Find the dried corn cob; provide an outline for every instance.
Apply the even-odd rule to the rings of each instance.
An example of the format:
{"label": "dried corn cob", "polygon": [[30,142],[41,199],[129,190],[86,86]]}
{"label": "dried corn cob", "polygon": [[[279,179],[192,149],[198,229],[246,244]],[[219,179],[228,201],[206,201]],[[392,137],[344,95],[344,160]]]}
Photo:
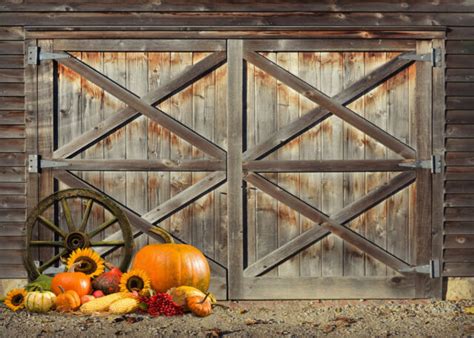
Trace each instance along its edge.
{"label": "dried corn cob", "polygon": [[138,307],[139,303],[137,299],[133,298],[125,298],[116,301],[110,305],[109,309],[110,313],[115,314],[124,314],[134,312]]}
{"label": "dried corn cob", "polygon": [[84,304],[80,308],[80,312],[87,314],[91,314],[95,312],[99,312],[108,311],[111,304],[118,300],[130,297],[129,293],[118,292],[120,293],[115,293],[92,300]]}

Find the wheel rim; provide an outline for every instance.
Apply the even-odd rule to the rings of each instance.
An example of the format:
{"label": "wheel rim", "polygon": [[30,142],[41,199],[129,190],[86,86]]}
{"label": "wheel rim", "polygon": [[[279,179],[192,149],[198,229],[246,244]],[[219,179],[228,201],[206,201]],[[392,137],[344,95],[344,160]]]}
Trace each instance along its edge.
{"label": "wheel rim", "polygon": [[[128,219],[123,211],[109,198],[94,191],[85,189],[67,189],[55,193],[42,200],[38,204],[32,211],[28,217],[26,224],[26,248],[24,256],[24,264],[30,279],[35,279],[48,268],[53,265],[74,250],[80,248],[93,247],[107,247],[122,246],[122,255],[119,267],[122,271],[126,271],[130,263],[133,250],[133,237]],[[86,229],[92,208],[96,204],[100,206],[111,214],[110,218],[87,232]],[[59,252],[45,261],[38,268],[34,263],[32,251],[34,247],[59,247]],[[87,201],[83,216],[79,224],[74,224],[69,207],[68,201],[75,198],[85,199]],[[56,203],[61,204],[64,214],[67,230],[62,228],[46,217],[43,214]],[[122,235],[122,240],[104,241],[94,241],[93,237],[104,231],[113,224],[118,224]],[[53,241],[46,241],[34,240],[32,236],[35,225],[38,227],[43,226],[56,234],[59,240]]]}

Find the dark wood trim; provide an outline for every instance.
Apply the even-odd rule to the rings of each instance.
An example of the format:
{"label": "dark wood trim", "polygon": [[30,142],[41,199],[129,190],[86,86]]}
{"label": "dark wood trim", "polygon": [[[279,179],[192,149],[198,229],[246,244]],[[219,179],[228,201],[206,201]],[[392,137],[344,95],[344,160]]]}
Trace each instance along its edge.
{"label": "dark wood trim", "polygon": [[284,52],[293,52],[297,51],[304,52],[312,51],[331,52],[339,51],[343,52],[384,51],[413,51],[416,47],[416,41],[412,40],[368,39],[335,39],[331,40],[325,39],[292,39],[290,40],[282,39],[276,40],[250,40],[245,42],[245,49],[251,51]]}
{"label": "dark wood trim", "polygon": [[109,52],[132,51],[151,52],[185,52],[226,51],[226,40],[190,39],[184,39],[178,40],[168,39],[164,40],[146,39],[108,39],[106,40],[102,39],[59,39],[54,41],[55,50],[66,51],[86,51]]}

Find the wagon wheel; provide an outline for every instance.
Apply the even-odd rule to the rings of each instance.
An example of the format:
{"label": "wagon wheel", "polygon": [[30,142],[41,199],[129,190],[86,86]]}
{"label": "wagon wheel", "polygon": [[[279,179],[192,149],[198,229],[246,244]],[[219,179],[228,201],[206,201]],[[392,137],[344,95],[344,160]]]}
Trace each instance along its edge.
{"label": "wagon wheel", "polygon": [[[29,216],[26,223],[26,248],[24,256],[24,264],[30,279],[35,279],[48,268],[52,266],[75,249],[90,247],[104,247],[123,246],[120,269],[125,272],[131,260],[134,243],[129,221],[123,211],[110,199],[92,190],[80,189],[67,189],[55,193],[42,200],[32,211]],[[85,230],[94,204],[99,205],[113,216],[105,221],[94,229]],[[37,268],[34,262],[32,252],[33,247],[40,247],[59,248],[59,253],[50,258]],[[63,211],[67,229],[63,229],[43,214],[50,208],[54,206],[56,203],[60,204]],[[122,235],[122,240],[104,241],[94,240],[95,236],[102,232],[115,223],[119,225]],[[74,224],[68,200],[79,198],[85,201],[85,207],[80,224]],[[45,227],[54,233],[57,240],[44,241],[42,240],[36,240],[32,237],[33,231],[37,227]]]}

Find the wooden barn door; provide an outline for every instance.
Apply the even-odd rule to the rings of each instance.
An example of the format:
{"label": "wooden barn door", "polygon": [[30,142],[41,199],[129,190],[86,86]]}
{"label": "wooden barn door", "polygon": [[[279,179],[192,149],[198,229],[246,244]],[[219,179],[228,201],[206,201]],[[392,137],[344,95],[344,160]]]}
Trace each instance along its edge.
{"label": "wooden barn door", "polygon": [[[430,296],[439,286],[439,279],[430,279],[431,240],[432,86],[432,65],[427,58],[432,52],[432,41],[396,40],[58,40],[29,41],[32,60],[28,98],[30,154],[40,156],[40,173],[30,173],[29,205],[57,190],[69,187],[99,190],[119,203],[133,224],[136,249],[161,238],[151,230],[157,225],[167,230],[179,241],[193,244],[203,251],[211,264],[212,290],[219,298],[246,299],[347,298],[409,298]],[[88,227],[100,227],[107,222],[107,214],[92,210]],[[102,241],[117,240],[117,229],[110,225]],[[85,205],[71,205],[72,214],[84,215]],[[113,259],[121,253],[108,247],[102,249]],[[53,253],[39,249],[38,260],[43,261]],[[49,233],[37,233],[40,239],[48,238]],[[55,220],[62,224],[59,210]]]}

